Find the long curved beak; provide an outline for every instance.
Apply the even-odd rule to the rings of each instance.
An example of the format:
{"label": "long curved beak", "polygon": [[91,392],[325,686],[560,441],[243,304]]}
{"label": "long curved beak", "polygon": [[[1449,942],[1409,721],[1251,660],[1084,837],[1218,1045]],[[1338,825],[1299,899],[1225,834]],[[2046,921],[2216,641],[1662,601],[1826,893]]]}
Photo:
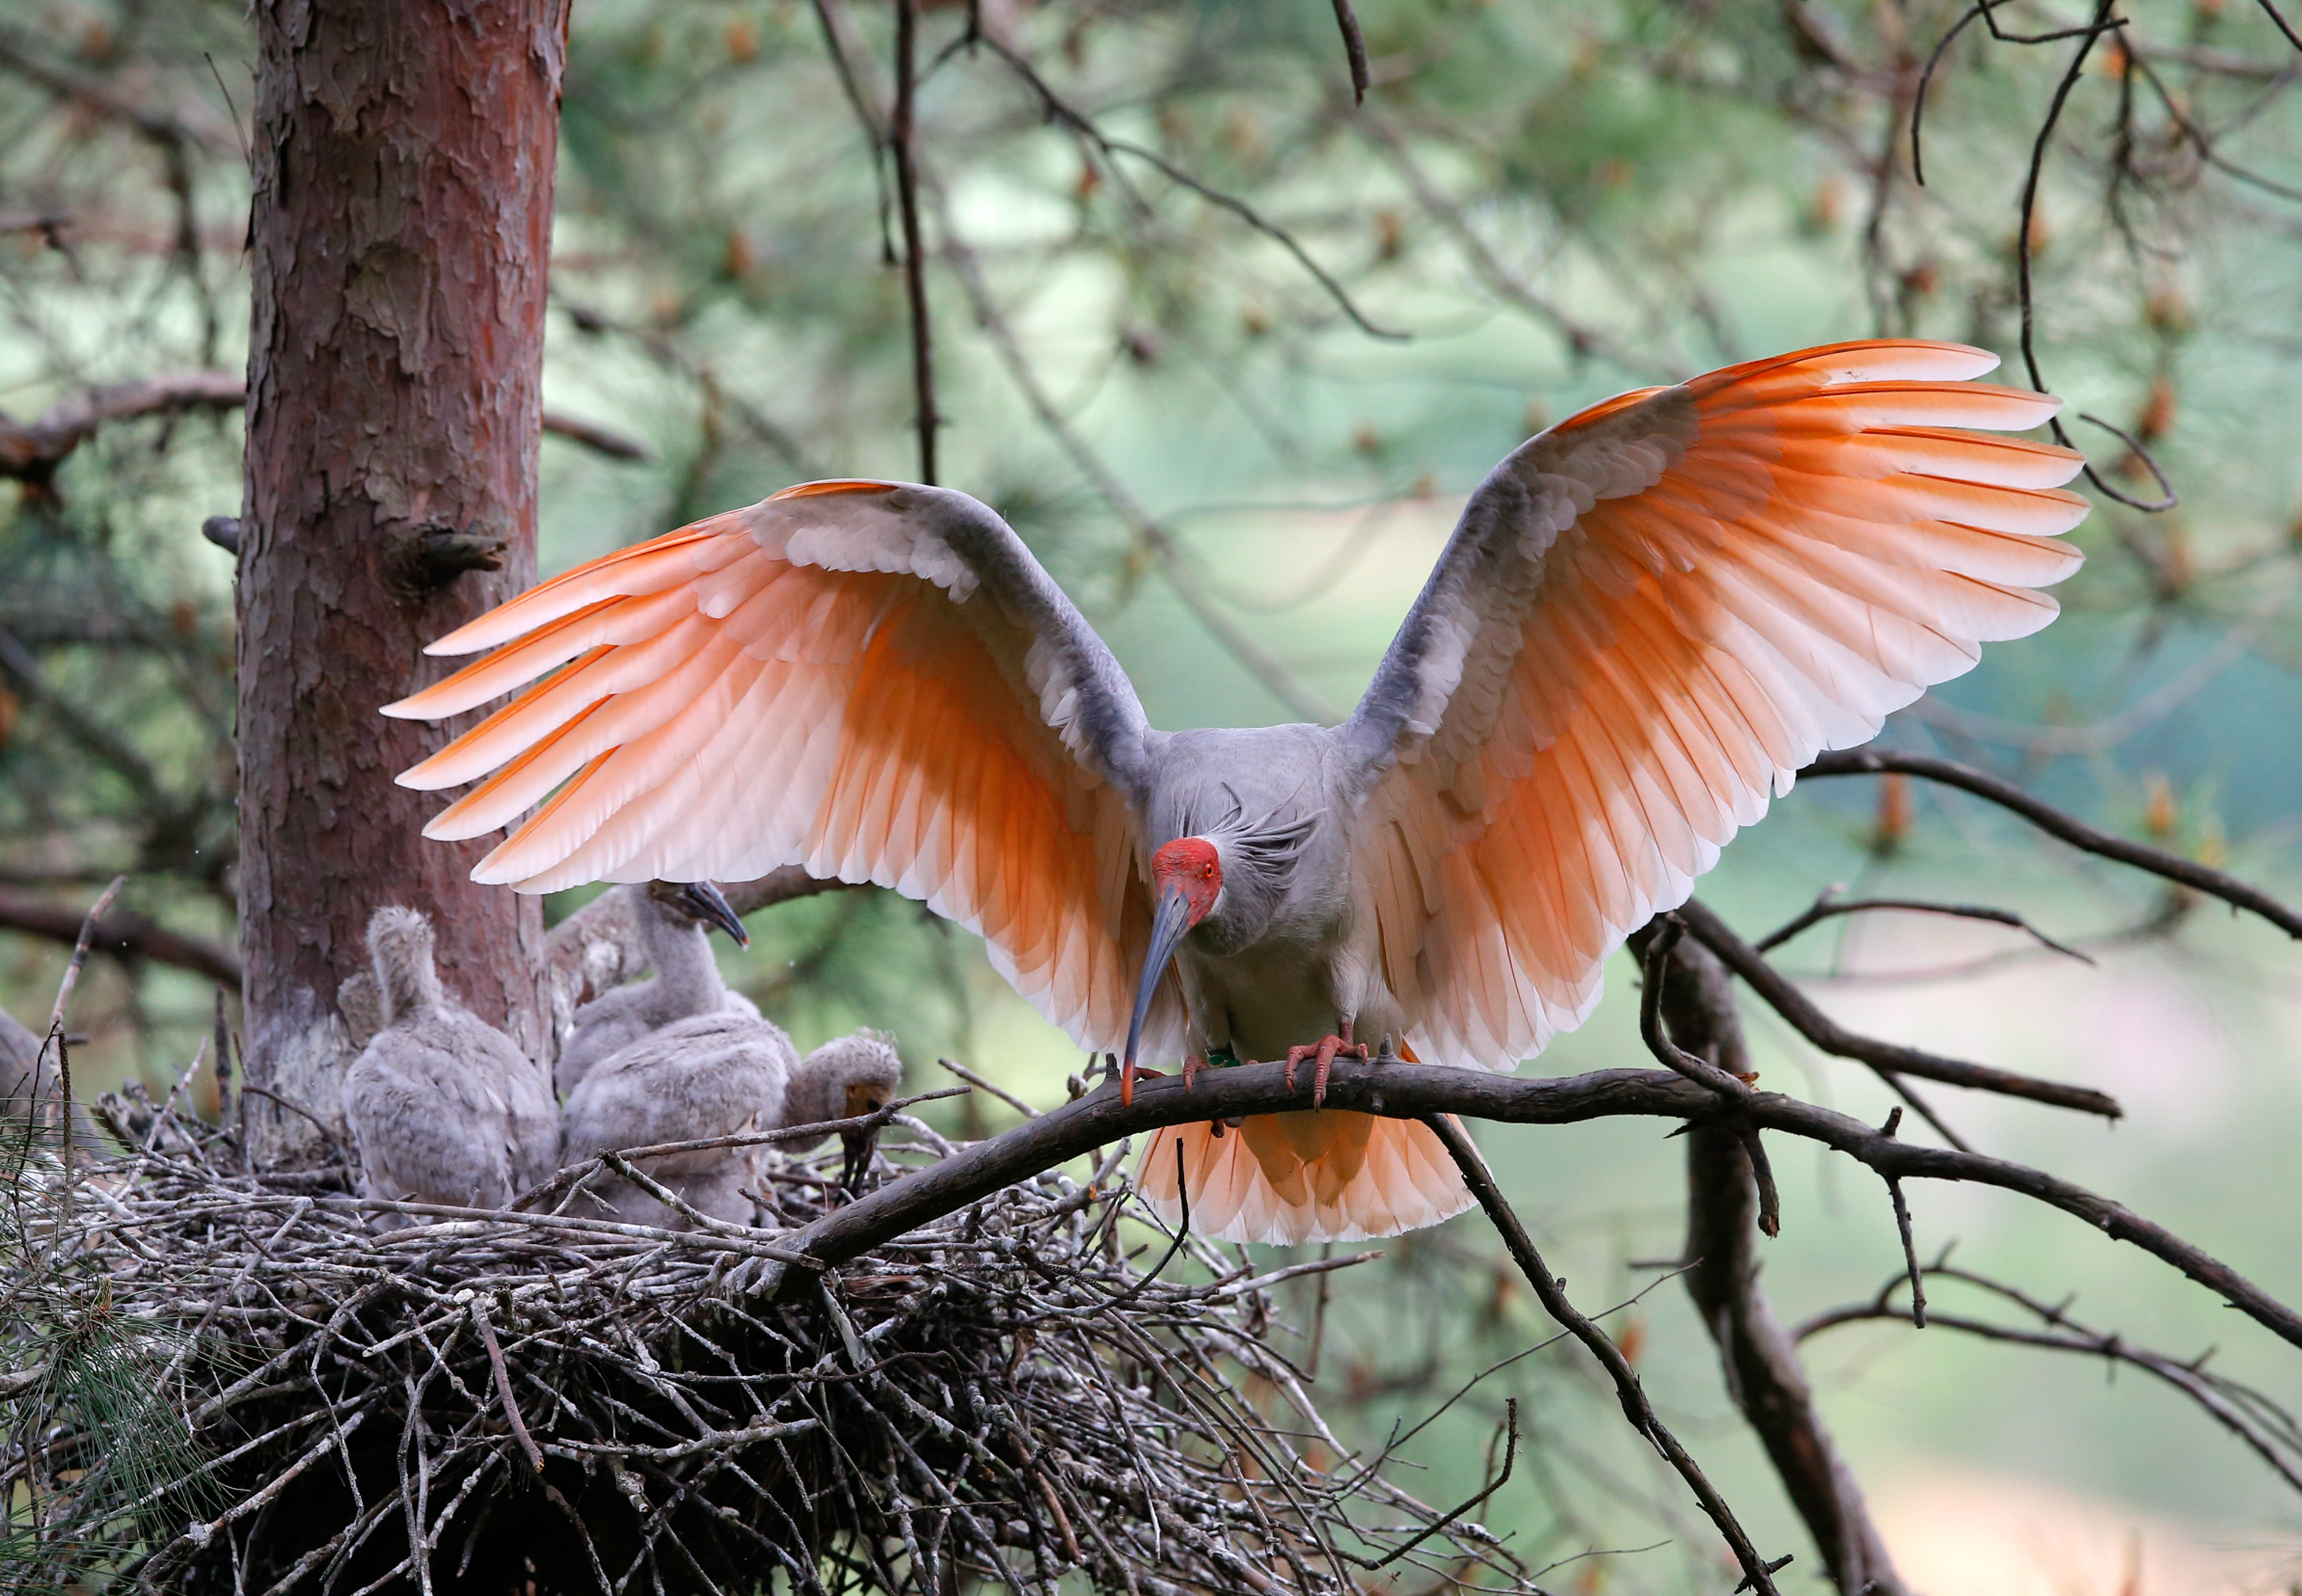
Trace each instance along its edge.
{"label": "long curved beak", "polygon": [[713,882],[704,880],[684,884],[680,895],[685,905],[696,918],[722,929],[741,947],[749,948],[749,936],[741,920],[726,896]]}
{"label": "long curved beak", "polygon": [[1122,1063],[1120,1090],[1122,1105],[1131,1104],[1138,1050],[1145,1023],[1159,982],[1181,939],[1190,926],[1189,905],[1180,887],[1170,887],[1161,893],[1155,910],[1150,945],[1141,972]]}

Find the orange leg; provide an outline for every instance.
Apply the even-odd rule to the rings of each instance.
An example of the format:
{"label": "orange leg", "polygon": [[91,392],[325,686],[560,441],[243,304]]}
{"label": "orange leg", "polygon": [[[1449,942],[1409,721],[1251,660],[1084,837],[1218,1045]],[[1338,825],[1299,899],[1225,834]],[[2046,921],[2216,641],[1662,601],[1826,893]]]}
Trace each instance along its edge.
{"label": "orange leg", "polygon": [[1352,1038],[1352,1022],[1346,1021],[1339,1027],[1339,1034],[1331,1034],[1315,1044],[1290,1046],[1284,1066],[1283,1081],[1290,1091],[1295,1088],[1298,1069],[1306,1057],[1314,1058],[1313,1107],[1323,1105],[1332,1063],[1340,1054],[1348,1053],[1361,1061],[1369,1058],[1369,1050],[1365,1044],[1356,1044]]}

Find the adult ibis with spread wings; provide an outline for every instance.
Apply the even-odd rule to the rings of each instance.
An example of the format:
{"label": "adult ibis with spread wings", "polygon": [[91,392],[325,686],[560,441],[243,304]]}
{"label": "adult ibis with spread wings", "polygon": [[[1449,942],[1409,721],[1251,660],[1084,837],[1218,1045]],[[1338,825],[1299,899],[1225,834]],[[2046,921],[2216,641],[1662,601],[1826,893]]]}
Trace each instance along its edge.
{"label": "adult ibis with spread wings", "polygon": [[[399,779],[421,790],[478,782],[426,827],[438,839],[517,827],[474,873],[533,893],[603,880],[749,878],[782,865],[899,891],[981,935],[1000,973],[1080,1046],[1146,1061],[1286,1058],[1321,1075],[1340,1048],[1388,1033],[1424,1063],[1508,1071],[1591,1012],[1605,957],[1652,914],[1671,908],[1813,755],[1871,737],[1886,714],[1976,663],[1979,643],[2029,634],[2057,613],[2044,588],[2078,566],[2074,452],[2002,434],[2044,424],[2055,400],[1976,381],[1995,358],[1959,345],[1902,340],[1841,344],[1758,361],[1600,403],[1523,443],[1482,483],[1354,713],[1340,725],[1158,731],[1105,644],[995,512],[960,491],[891,482],[815,482],[589,562],[433,643],[433,654],[492,653],[384,712],[438,719],[524,687],[523,694]],[[1451,1161],[1421,1124],[1310,1109],[1187,1134],[1184,1169],[1194,1224],[1231,1240],[1350,1239],[1435,1223],[1469,1203]]]}

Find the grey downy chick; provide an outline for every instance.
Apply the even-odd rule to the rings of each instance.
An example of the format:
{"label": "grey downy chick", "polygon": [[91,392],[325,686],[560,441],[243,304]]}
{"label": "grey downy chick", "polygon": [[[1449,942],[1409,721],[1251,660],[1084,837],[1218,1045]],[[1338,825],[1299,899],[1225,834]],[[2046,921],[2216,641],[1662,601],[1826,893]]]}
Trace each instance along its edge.
{"label": "grey downy chick", "polygon": [[347,1071],[343,1090],[344,1111],[362,1163],[362,1191],[370,1197],[458,1205],[501,1208],[521,1191],[547,1179],[557,1167],[558,1118],[546,1072],[508,1037],[447,995],[436,973],[433,928],[423,913],[388,906],[374,912],[366,932],[382,1024]]}
{"label": "grey downy chick", "polygon": [[718,926],[741,946],[749,947],[748,934],[723,894],[711,882],[674,883],[660,880],[613,889],[630,895],[632,913],[655,974],[608,992],[575,1011],[569,1038],[559,1059],[554,1079],[561,1096],[569,1098],[592,1067],[660,1029],[690,1018],[727,1012],[757,1020],[757,1005],[725,986],[708,941],[709,927]]}
{"label": "grey downy chick", "polygon": [[[568,1096],[563,1120],[565,1161],[570,1163],[610,1150],[723,1137],[768,1130],[783,1121],[790,1083],[801,1066],[795,1048],[782,1029],[758,1015],[725,1010],[684,1019],[653,1030],[590,1069]],[[637,1164],[645,1173],[710,1217],[746,1225],[756,1222],[756,1205],[745,1190],[758,1190],[763,1148],[755,1146],[718,1147],[650,1158]],[[687,1217],[611,1172],[589,1179],[584,1189],[615,1217],[626,1222],[676,1230],[689,1227]]]}
{"label": "grey downy chick", "polygon": [[[902,1064],[892,1036],[867,1029],[829,1041],[807,1054],[794,1074],[783,1105],[782,1127],[801,1127],[873,1114],[896,1097],[901,1084]],[[840,1187],[853,1193],[870,1162],[877,1130],[850,1130],[840,1133],[845,1155]],[[786,1152],[803,1152],[821,1143],[821,1138],[778,1144]]]}

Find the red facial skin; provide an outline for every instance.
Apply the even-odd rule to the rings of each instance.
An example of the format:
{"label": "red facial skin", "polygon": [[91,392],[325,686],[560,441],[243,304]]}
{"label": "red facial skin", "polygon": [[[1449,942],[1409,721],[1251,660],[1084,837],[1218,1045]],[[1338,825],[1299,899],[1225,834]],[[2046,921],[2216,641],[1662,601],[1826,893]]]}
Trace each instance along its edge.
{"label": "red facial skin", "polygon": [[1180,892],[1189,908],[1189,925],[1197,926],[1212,909],[1222,887],[1222,869],[1215,847],[1202,837],[1184,837],[1170,842],[1155,852],[1151,865],[1155,897],[1163,896],[1171,886]]}

